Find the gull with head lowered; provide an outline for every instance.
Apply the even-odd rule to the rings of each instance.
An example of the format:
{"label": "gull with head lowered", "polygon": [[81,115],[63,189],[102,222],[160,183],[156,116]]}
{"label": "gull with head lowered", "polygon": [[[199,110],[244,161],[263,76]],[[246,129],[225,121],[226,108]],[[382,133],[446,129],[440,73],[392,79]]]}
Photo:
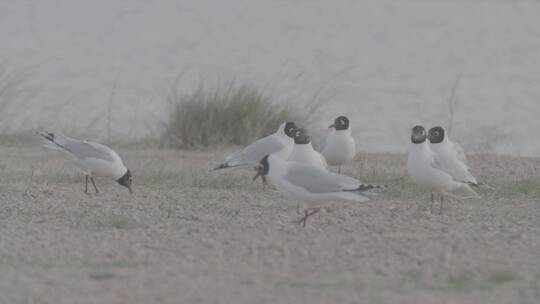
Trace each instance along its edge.
{"label": "gull with head lowered", "polygon": [[132,193],[132,176],[130,170],[124,165],[122,160],[116,152],[110,148],[102,144],[94,142],[74,139],[58,134],[47,132],[37,132],[46,140],[44,146],[51,149],[61,151],[65,153],[75,165],[85,172],[86,176],[85,189],[85,193],[88,193],[88,181],[91,181],[97,194],[99,191],[94,180],[94,175],[107,177],[111,177],[121,185],[125,187]]}

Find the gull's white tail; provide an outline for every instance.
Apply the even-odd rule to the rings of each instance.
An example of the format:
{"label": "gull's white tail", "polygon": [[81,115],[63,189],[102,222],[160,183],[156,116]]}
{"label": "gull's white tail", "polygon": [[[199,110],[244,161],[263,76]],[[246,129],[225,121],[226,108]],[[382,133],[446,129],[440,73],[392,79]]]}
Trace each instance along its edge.
{"label": "gull's white tail", "polygon": [[495,188],[485,183],[479,182],[475,183],[469,183],[470,186],[478,188],[483,188],[488,189],[493,191],[496,190]]}
{"label": "gull's white tail", "polygon": [[461,182],[457,182],[456,181],[454,189],[462,189],[473,197],[476,198],[480,198],[481,196],[472,189],[469,185],[469,184]]}

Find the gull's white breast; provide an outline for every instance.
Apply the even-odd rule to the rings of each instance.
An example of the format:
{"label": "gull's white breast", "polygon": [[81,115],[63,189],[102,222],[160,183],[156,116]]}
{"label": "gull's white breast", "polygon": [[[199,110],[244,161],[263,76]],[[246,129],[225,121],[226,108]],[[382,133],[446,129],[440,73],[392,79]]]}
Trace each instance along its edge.
{"label": "gull's white breast", "polygon": [[408,154],[407,168],[409,175],[417,185],[423,188],[434,191],[450,191],[454,186],[454,181],[450,175],[433,167],[433,154],[426,142],[421,144],[412,144]]}
{"label": "gull's white breast", "polygon": [[337,165],[341,165],[352,160],[355,156],[356,150],[355,142],[350,133],[350,130],[333,130],[327,137],[325,141],[324,146],[321,152],[324,157],[325,157],[327,164],[333,166]]}
{"label": "gull's white breast", "polygon": [[328,170],[326,162],[323,155],[318,152],[314,150],[312,145],[310,143],[306,144],[295,144],[293,147],[291,155],[290,153],[289,161],[293,161],[302,163],[310,165],[315,167],[321,170],[326,171]]}

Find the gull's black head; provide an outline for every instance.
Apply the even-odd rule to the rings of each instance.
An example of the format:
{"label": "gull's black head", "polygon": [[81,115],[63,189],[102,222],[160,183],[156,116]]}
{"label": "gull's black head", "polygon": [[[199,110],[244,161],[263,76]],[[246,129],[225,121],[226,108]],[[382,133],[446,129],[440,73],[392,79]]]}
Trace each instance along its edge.
{"label": "gull's black head", "polygon": [[127,169],[126,173],[119,179],[117,181],[119,184],[127,188],[128,188],[129,192],[132,193],[133,193],[132,188],[132,175],[129,169]]}
{"label": "gull's black head", "polygon": [[444,128],[440,127],[434,127],[430,129],[428,133],[428,137],[429,141],[433,144],[441,143],[444,139],[445,137],[445,132]]}
{"label": "gull's black head", "polygon": [[412,131],[411,140],[412,143],[417,144],[424,143],[427,138],[427,136],[425,128],[422,126],[418,125],[414,127],[413,127]]}
{"label": "gull's black head", "polygon": [[296,130],[294,138],[295,144],[309,144],[310,142],[310,138],[308,134],[307,135],[307,130],[303,128],[298,128]]}
{"label": "gull's black head", "polygon": [[295,134],[296,126],[294,122],[288,122],[285,124],[284,131],[285,133],[288,137],[293,138],[294,138]]}
{"label": "gull's black head", "polygon": [[269,163],[268,161],[269,155],[266,155],[260,162],[258,166],[254,168],[257,170],[257,174],[254,176],[253,180],[255,180],[259,177],[268,175],[269,169]]}
{"label": "gull's black head", "polygon": [[329,128],[334,128],[337,130],[347,130],[349,127],[349,120],[347,117],[343,116],[340,116],[335,119],[334,124],[330,125]]}

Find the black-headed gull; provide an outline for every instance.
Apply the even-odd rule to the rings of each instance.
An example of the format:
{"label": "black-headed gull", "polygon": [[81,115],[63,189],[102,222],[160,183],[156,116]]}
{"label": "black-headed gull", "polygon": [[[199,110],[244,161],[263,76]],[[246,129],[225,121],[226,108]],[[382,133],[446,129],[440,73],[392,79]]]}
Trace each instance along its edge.
{"label": "black-headed gull", "polygon": [[[286,161],[275,155],[267,155],[260,162],[255,180],[259,176],[268,176],[269,180],[279,191],[293,199],[306,202],[323,202],[331,200],[343,200],[357,202],[366,202],[369,198],[361,193],[376,188],[382,188],[382,186],[377,186],[364,183],[354,178],[334,173],[321,170],[310,165],[296,162]],[[316,208],[310,211],[305,210],[305,215],[296,223],[305,225],[308,217],[318,212],[320,208]]]}
{"label": "black-headed gull", "polygon": [[64,152],[74,163],[78,167],[85,172],[86,176],[85,183],[85,193],[88,193],[88,180],[90,179],[97,194],[99,191],[94,180],[94,175],[114,178],[119,184],[127,188],[132,194],[132,176],[130,170],[123,164],[122,160],[116,152],[105,145],[94,142],[73,139],[62,135],[46,132],[38,132],[45,140],[45,147]]}
{"label": "black-headed gull", "polygon": [[306,129],[302,128],[298,128],[295,132],[294,140],[294,144],[292,152],[288,160],[302,163],[306,164],[311,165],[319,169],[324,171],[328,171],[328,167],[325,159],[323,155],[317,151],[313,149],[309,136]]}
{"label": "black-headed gull", "polygon": [[335,120],[333,124],[328,127],[330,128],[334,128],[326,137],[322,142],[321,151],[322,154],[325,158],[328,165],[333,166],[338,166],[338,174],[341,173],[341,166],[348,162],[352,161],[356,153],[356,145],[351,133],[351,128],[349,119],[344,116],[338,116]]}
{"label": "black-headed gull", "polygon": [[[293,122],[282,123],[275,133],[255,141],[246,147],[231,154],[226,157],[225,162],[213,169],[216,170],[230,168],[248,168],[250,169],[257,165],[265,155],[274,154],[284,159],[288,159],[292,151],[294,143],[293,139],[295,134],[296,126]],[[263,186],[266,182],[263,177]]]}
{"label": "black-headed gull", "polygon": [[440,169],[435,161],[433,151],[431,150],[427,140],[428,135],[424,127],[417,125],[412,129],[411,144],[408,154],[407,168],[409,175],[418,186],[432,192],[431,196],[432,204],[434,200],[433,192],[439,195],[440,203],[440,213],[442,212],[444,197],[445,195],[452,198],[460,200],[449,192],[460,188],[466,191],[475,197],[479,197],[477,193],[472,190],[466,182],[456,180],[449,174]]}
{"label": "black-headed gull", "polygon": [[483,187],[492,188],[483,183],[479,183],[475,177],[470,173],[465,153],[462,147],[457,143],[450,140],[447,133],[443,127],[438,126],[430,129],[428,133],[428,137],[431,149],[434,153],[434,159],[437,166],[439,168],[452,176],[455,180],[465,182],[474,187]]}

